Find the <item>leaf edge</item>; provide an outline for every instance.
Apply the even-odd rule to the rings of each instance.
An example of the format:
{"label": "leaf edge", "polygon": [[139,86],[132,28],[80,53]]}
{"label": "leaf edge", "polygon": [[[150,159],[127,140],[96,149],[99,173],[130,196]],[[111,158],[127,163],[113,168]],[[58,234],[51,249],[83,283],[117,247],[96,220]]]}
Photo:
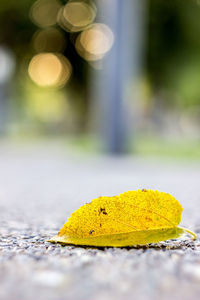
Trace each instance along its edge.
{"label": "leaf edge", "polygon": [[[136,231],[125,233],[116,234],[108,235],[103,235],[94,237],[80,238],[71,235],[61,235],[57,234],[47,241],[53,243],[58,243],[64,245],[84,246],[99,247],[124,247],[145,246],[152,243],[156,243],[173,239],[177,239],[186,234],[190,234],[194,241],[197,237],[195,233],[186,228],[181,227],[177,226],[178,227],[157,229],[142,231],[137,231],[137,236],[140,235],[138,240],[142,241],[142,235],[144,239],[145,234],[148,242],[136,243],[134,240],[134,235],[136,235]],[[130,244],[130,236],[133,236],[133,242]],[[127,243],[125,242],[127,237]]]}

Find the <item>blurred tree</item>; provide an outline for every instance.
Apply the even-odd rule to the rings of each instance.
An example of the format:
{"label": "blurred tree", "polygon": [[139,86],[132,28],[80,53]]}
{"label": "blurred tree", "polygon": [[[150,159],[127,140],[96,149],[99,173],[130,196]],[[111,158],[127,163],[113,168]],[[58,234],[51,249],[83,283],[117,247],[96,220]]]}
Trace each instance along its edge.
{"label": "blurred tree", "polygon": [[[166,1],[158,0],[149,0],[148,40],[147,53],[147,68],[152,87],[155,92],[161,89],[168,89],[178,94],[181,101],[179,101],[178,105],[183,107],[186,105],[200,104],[200,86],[198,83],[198,79],[200,72],[200,41],[199,37],[200,33],[200,6],[198,1],[176,0],[177,1],[171,0]],[[171,104],[174,104],[179,99],[171,97]]]}

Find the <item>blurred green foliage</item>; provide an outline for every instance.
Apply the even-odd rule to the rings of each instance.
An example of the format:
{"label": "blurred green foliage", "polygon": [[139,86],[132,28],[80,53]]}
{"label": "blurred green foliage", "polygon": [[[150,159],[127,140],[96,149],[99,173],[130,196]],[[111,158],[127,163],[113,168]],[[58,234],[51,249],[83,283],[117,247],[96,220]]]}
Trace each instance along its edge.
{"label": "blurred green foliage", "polygon": [[[170,90],[179,95],[181,101],[177,104],[180,106],[188,106],[196,104],[200,104],[200,86],[199,82],[200,70],[200,4],[198,1],[178,0],[170,0],[166,1],[158,0],[149,0],[148,42],[147,53],[147,66],[149,75],[153,89],[155,90],[163,88]],[[173,105],[176,98],[171,100]]]}
{"label": "blurred green foliage", "polygon": [[[170,0],[166,1],[160,0],[148,0],[147,34],[146,63],[146,69],[153,91],[164,88],[171,90],[179,94],[181,101],[178,105],[182,106],[187,105],[200,104],[200,87],[198,78],[200,71],[200,5],[198,1],[178,0]],[[31,21],[29,17],[29,12],[31,5],[36,1],[32,0],[22,0],[18,1],[12,0],[2,0],[0,3],[0,44],[6,45],[14,50],[16,57],[18,58],[18,67],[25,56],[31,56],[32,50],[30,42],[33,35],[37,28]],[[83,87],[87,79],[87,71],[89,67],[77,54],[72,42],[76,38],[76,34],[72,34],[64,33],[68,42],[68,46],[65,53],[72,63],[74,71],[74,80],[71,85],[80,83]],[[176,99],[171,99],[173,104]]]}
{"label": "blurred green foliage", "polygon": [[[153,112],[156,108],[157,103],[153,103],[154,96],[161,93],[162,96],[159,99],[160,105],[163,109],[160,114],[167,108],[174,109],[187,115],[193,119],[196,118],[197,122],[194,124],[199,124],[200,116],[200,86],[199,82],[200,70],[200,2],[192,0],[147,0],[148,7],[147,12],[146,29],[145,58],[145,74],[142,80],[147,83],[149,89],[147,103],[147,112],[150,105]],[[73,74],[72,78],[67,86],[64,90],[65,100],[61,91],[57,93],[43,90],[39,97],[38,97],[37,88],[28,77],[27,68],[29,62],[31,58],[35,53],[31,42],[34,34],[38,29],[37,25],[33,24],[29,16],[29,12],[34,0],[1,0],[0,5],[0,45],[4,45],[13,50],[16,58],[17,66],[15,78],[14,82],[17,94],[15,98],[17,102],[16,107],[20,109],[26,115],[25,119],[31,116],[27,112],[28,107],[32,112],[32,121],[36,120],[41,127],[44,125],[46,116],[52,117],[53,123],[57,116],[53,113],[57,111],[61,112],[62,121],[48,131],[54,132],[55,127],[59,132],[67,132],[67,127],[70,132],[87,132],[89,108],[88,75],[91,66],[79,56],[74,46],[74,42],[78,33],[70,33],[63,31],[67,44],[67,46],[63,53],[69,60],[73,68]],[[52,106],[46,110],[38,104],[34,97],[48,99],[52,99]],[[138,151],[142,152],[142,149],[151,149],[151,144],[147,138],[146,146],[144,140],[138,141]],[[176,146],[172,152],[176,154],[176,149],[186,149],[184,153],[188,153],[187,146]],[[62,117],[64,108],[69,112],[67,118]],[[168,143],[168,147],[164,146],[165,150],[170,152],[170,143]],[[70,123],[73,118],[75,126],[71,126]],[[66,106],[62,104],[66,99],[67,102]],[[163,143],[158,142],[153,145],[160,145]],[[56,96],[59,103],[54,102]],[[45,101],[42,102],[47,106]],[[154,148],[154,152],[158,151]],[[63,0],[62,3],[67,3]],[[32,103],[28,102],[29,99]]]}

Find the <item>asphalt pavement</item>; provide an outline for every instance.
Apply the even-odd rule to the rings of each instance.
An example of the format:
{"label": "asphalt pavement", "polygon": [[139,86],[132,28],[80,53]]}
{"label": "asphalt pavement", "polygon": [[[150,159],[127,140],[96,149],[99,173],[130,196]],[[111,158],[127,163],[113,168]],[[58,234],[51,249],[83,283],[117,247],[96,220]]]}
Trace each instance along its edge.
{"label": "asphalt pavement", "polygon": [[[200,162],[190,160],[186,161],[170,159],[148,158],[129,156],[109,156],[84,153],[74,153],[63,144],[54,142],[47,142],[23,144],[0,141],[0,300],[106,300],[153,299],[198,300],[200,296]],[[157,190],[171,193],[179,200],[184,208],[181,225],[187,227],[196,232],[198,237],[196,241],[192,241],[189,236],[176,240],[164,242],[146,247],[122,249],[112,248],[99,249],[57,245],[48,243],[47,239],[56,234],[73,210],[94,198],[104,195],[116,195],[125,191],[143,188]]]}

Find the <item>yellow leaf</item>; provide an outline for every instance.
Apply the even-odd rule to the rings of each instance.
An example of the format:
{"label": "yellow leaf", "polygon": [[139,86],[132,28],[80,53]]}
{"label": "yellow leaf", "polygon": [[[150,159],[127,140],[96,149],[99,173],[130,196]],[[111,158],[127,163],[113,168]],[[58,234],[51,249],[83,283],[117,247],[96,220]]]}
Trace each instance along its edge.
{"label": "yellow leaf", "polygon": [[187,232],[193,235],[195,240],[196,235],[188,230],[180,227],[177,227],[181,220],[182,207],[178,201],[169,194],[161,192],[142,189],[144,190],[131,191],[112,197],[100,197],[95,199],[81,207],[73,213],[61,229],[57,236],[53,237],[49,242],[58,242],[64,244],[85,245],[103,247],[109,246],[114,247],[121,247],[137,245],[144,245],[174,238],[177,238]]}

